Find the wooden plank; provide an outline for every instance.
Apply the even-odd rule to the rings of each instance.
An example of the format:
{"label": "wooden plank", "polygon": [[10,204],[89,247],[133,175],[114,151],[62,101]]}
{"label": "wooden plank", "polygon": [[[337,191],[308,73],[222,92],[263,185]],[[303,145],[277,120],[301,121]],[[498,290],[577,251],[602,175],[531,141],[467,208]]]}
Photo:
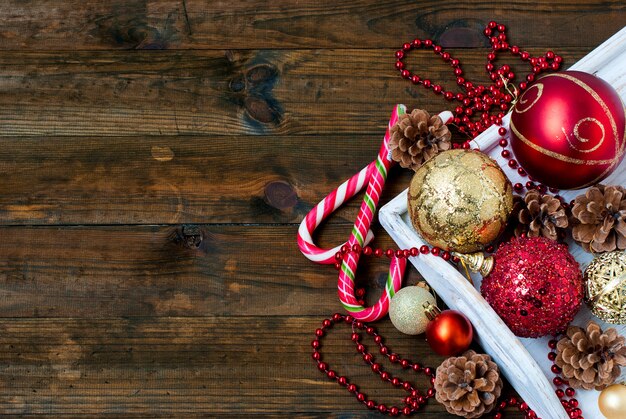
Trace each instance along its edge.
{"label": "wooden plank", "polygon": [[[355,138],[340,136],[288,136],[261,140],[257,137],[132,137],[112,138],[85,137],[78,139],[70,137],[0,138],[0,224],[129,224],[226,223],[298,223],[313,206],[334,188],[370,162],[375,156],[382,140],[382,135]],[[408,184],[411,172],[398,168],[392,171],[383,199],[394,197]],[[356,199],[336,213],[336,221],[353,222],[361,200]]]}
{"label": "wooden plank", "polygon": [[[102,227],[0,227],[0,317],[57,317],[166,316],[245,315],[268,316],[301,314],[324,315],[340,309],[336,291],[337,273],[332,267],[313,264],[300,253],[296,244],[296,226],[200,226],[190,227],[162,226]],[[372,259],[364,261],[358,282],[367,288],[372,303],[376,300],[384,288],[388,268],[387,261]],[[345,240],[351,227],[346,224],[328,226],[320,233],[321,245],[335,245]],[[376,226],[374,232],[381,234],[375,241],[381,246],[391,246],[391,239]],[[413,284],[419,277],[412,269],[405,280]]]}
{"label": "wooden plank", "polygon": [[455,1],[357,0],[338,6],[335,0],[293,0],[274,2],[242,0],[205,2],[200,0],[116,0],[104,2],[73,0],[69,1],[41,0],[36,3],[8,0],[0,10],[0,48],[6,50],[41,50],[152,49],[323,48],[346,48],[359,47],[394,48],[411,36],[431,37],[447,46],[488,46],[482,30],[488,21],[494,18],[509,26],[512,41],[524,46],[595,46],[623,26],[624,3],[618,0],[611,0],[600,3],[587,0],[573,2],[565,0],[535,2],[526,0],[498,5],[486,0],[464,3]]}
{"label": "wooden plank", "polygon": [[[321,375],[310,357],[310,342],[323,317],[299,317],[212,317],[172,318],[98,319],[0,319],[0,414],[27,415],[129,415],[150,416],[199,414],[228,415],[274,414],[295,417],[312,417],[316,415],[367,415],[367,411],[347,392]],[[346,375],[365,392],[380,402],[398,404],[405,393],[376,378],[357,354],[350,339],[351,329],[342,325],[336,327],[324,341],[322,352],[337,371]],[[398,334],[387,319],[377,324],[388,345],[396,352],[424,365],[435,367],[444,359],[431,352],[424,338]],[[428,388],[424,378],[384,362],[386,370],[417,383],[419,388]],[[426,418],[450,418],[441,405],[432,400],[419,416]],[[521,418],[515,411],[506,417]],[[367,339],[363,342],[374,347],[374,342]]]}
{"label": "wooden plank", "polygon": [[[206,51],[129,52],[29,53],[15,52],[0,54],[0,136],[100,136],[173,135],[232,135],[381,134],[386,127],[391,107],[398,102],[439,112],[446,107],[445,101],[431,91],[401,79],[394,67],[393,50],[286,50]],[[455,91],[451,67],[427,51],[416,51],[408,60],[408,65],[422,75]],[[468,78],[484,82],[485,50],[450,51],[461,59]],[[569,48],[558,50],[570,64],[589,51],[585,48]],[[528,67],[520,64],[519,73],[527,74]]]}

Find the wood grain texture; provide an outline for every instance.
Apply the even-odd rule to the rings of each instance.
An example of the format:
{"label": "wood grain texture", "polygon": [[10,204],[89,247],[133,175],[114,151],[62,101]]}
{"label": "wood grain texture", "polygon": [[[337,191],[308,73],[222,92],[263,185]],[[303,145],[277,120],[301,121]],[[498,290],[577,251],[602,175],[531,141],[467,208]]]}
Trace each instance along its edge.
{"label": "wood grain texture", "polygon": [[[393,66],[393,50],[354,50],[283,50],[138,52],[22,53],[0,54],[0,136],[101,136],[273,135],[319,135],[323,134],[378,135],[382,138],[393,105],[398,102],[440,113],[448,104],[431,91],[401,80]],[[452,89],[455,78],[449,65],[438,59],[429,51],[416,51],[407,61],[417,72]],[[463,60],[467,78],[484,83],[485,50],[450,51]],[[572,63],[586,53],[589,49],[569,48],[559,50],[567,62]],[[544,53],[545,49],[533,49],[533,54]],[[528,66],[520,66],[526,75]]]}
{"label": "wood grain texture", "polygon": [[[0,227],[0,299],[0,317],[105,317],[200,316],[213,315],[232,316],[245,315],[258,316],[327,315],[341,308],[336,296],[337,273],[332,267],[314,265],[300,254],[295,242],[296,226],[274,226],[260,227],[228,226],[197,226],[193,229],[175,226],[96,227]],[[361,266],[359,283],[368,289],[368,296],[373,303],[384,289],[387,272],[387,261],[370,260]],[[344,240],[350,229],[350,224],[328,226],[321,233],[322,244],[335,245]],[[382,235],[376,242],[381,246],[391,246],[391,241],[378,226],[374,231]],[[412,284],[419,278],[413,269],[405,280]]]}
{"label": "wood grain texture", "polygon": [[[84,137],[79,141],[74,137],[40,137],[0,138],[0,221],[4,224],[123,224],[230,223],[298,223],[313,206],[335,187],[373,160],[383,137],[369,135],[356,138],[340,136],[286,136],[261,140],[255,137]],[[401,191],[410,179],[410,172],[398,167],[392,171],[383,199],[389,199]],[[328,222],[353,222],[361,200],[355,199]]]}
{"label": "wood grain texture", "polygon": [[454,1],[358,0],[340,4],[333,0],[291,0],[276,2],[241,0],[228,1],[178,0],[143,0],[95,2],[46,0],[33,2],[12,0],[4,2],[0,15],[3,26],[0,32],[0,48],[6,50],[155,49],[340,48],[362,47],[367,48],[393,48],[410,36],[431,37],[447,46],[479,47],[488,46],[481,30],[490,19],[506,20],[514,34],[513,41],[523,46],[595,46],[622,27],[618,14],[624,12],[624,3],[616,0],[602,2],[561,0],[536,2],[529,0],[498,2],[484,0],[466,3]]}
{"label": "wood grain texture", "polygon": [[[59,53],[33,53],[0,55],[0,65],[7,73],[0,76],[0,196],[0,222],[7,224],[57,224],[272,223],[299,222],[309,209],[329,191],[369,162],[377,151],[389,112],[389,104],[398,101],[430,109],[441,109],[441,98],[399,80],[386,62],[376,59],[388,53],[382,50],[351,50],[349,55],[337,51],[316,50],[310,51],[251,51],[228,55],[240,70],[229,69],[224,53],[206,52],[135,52],[74,53],[71,58]],[[459,51],[467,59],[468,75],[481,73],[483,51]],[[406,171],[390,181],[384,198],[393,196],[405,187],[410,174]],[[449,67],[437,62],[427,70],[443,80],[449,76]],[[345,220],[355,218],[358,202],[337,214]],[[582,49],[567,49],[564,55],[570,63],[584,53]],[[417,54],[410,63],[419,66],[419,58],[431,57]],[[271,109],[281,109],[280,114],[273,114]],[[108,137],[113,134],[134,136]],[[276,126],[273,117],[282,121]],[[247,132],[263,136],[242,135]]]}
{"label": "wood grain texture", "polygon": [[[240,417],[254,414],[290,416],[307,417],[380,417],[360,408],[354,397],[334,383],[322,378],[310,357],[312,332],[320,323],[320,318],[294,315],[288,317],[229,316],[223,317],[108,319],[0,319],[0,383],[2,387],[0,410],[3,414],[71,416],[90,415],[122,416],[207,415]],[[322,352],[329,354],[324,358],[340,373],[348,375],[355,383],[362,383],[361,389],[381,402],[398,404],[405,393],[373,378],[369,367],[364,364],[350,342],[351,329],[340,324],[324,341]],[[424,339],[393,333],[393,326],[386,320],[378,324],[379,331],[390,337],[385,341],[394,351],[424,365],[436,366],[444,358],[431,354]],[[412,381],[422,389],[426,387],[425,378],[385,363],[386,370]],[[445,416],[442,406],[432,401],[420,414],[421,418],[440,418]],[[513,412],[506,417],[522,418]],[[366,339],[365,344],[375,345]]]}

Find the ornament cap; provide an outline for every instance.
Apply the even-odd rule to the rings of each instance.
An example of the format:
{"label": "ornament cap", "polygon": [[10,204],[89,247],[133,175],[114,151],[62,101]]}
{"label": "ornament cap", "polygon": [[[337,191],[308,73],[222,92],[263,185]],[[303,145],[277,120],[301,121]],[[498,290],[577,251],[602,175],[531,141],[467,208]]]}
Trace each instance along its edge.
{"label": "ornament cap", "polygon": [[427,301],[423,303],[424,312],[429,320],[431,321],[435,319],[441,312],[441,310],[436,306]]}
{"label": "ornament cap", "polygon": [[488,275],[493,269],[494,264],[494,260],[492,256],[485,256],[482,252],[478,252],[469,254],[463,254],[454,252],[454,256],[458,257],[466,266],[470,271],[480,273],[483,277]]}

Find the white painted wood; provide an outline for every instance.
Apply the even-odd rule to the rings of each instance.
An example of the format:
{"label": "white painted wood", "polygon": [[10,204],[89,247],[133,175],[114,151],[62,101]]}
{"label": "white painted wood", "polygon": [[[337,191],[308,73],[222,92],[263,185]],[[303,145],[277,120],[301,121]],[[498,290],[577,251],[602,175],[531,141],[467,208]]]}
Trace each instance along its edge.
{"label": "white painted wood", "polygon": [[[537,339],[521,339],[516,337],[478,292],[482,278],[473,273],[474,288],[453,265],[429,254],[409,259],[448,306],[464,312],[472,322],[477,333],[477,341],[495,360],[508,380],[516,390],[542,419],[565,419],[567,415],[555,394],[551,379],[554,375],[550,371],[551,363],[547,358],[549,337]],[[626,27],[570,68],[594,74],[610,83],[626,103]],[[381,224],[401,248],[418,247],[425,243],[412,227],[407,211],[406,189],[381,209],[379,217]],[[500,149],[497,143],[500,137],[495,126],[476,138],[473,145],[492,157],[502,166],[513,183],[524,180],[515,171],[508,168],[507,161],[500,156]],[[586,419],[603,419],[597,405],[598,391],[577,391],[577,398]],[[583,269],[593,257],[570,240],[570,250]],[[626,185],[626,160],[603,183]],[[584,326],[591,317],[605,327],[611,327],[593,316],[585,305],[574,320],[574,324]],[[582,192],[578,191],[562,191],[561,195],[569,201]],[[626,325],[616,326],[621,334],[626,334]],[[504,125],[508,126],[510,118],[508,114],[503,120]],[[626,368],[619,380],[626,381]]]}

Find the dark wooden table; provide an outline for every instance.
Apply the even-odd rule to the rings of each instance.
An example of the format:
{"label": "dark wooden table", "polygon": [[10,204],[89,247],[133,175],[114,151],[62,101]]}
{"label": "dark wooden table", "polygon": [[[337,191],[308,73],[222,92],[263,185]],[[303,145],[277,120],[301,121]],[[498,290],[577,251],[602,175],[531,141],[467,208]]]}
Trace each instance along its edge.
{"label": "dark wooden table", "polygon": [[[310,358],[312,333],[323,318],[338,310],[335,270],[312,264],[299,253],[295,241],[297,225],[316,201],[375,157],[393,104],[400,102],[437,112],[445,107],[440,97],[400,80],[392,65],[395,48],[416,36],[433,38],[462,60],[468,78],[482,78],[487,42],[481,30],[491,18],[508,25],[510,41],[538,54],[553,48],[570,65],[625,25],[625,5],[619,0],[599,2],[562,0],[541,2],[317,0],[143,1],[4,1],[0,10],[0,414],[68,416],[231,416],[333,417],[372,416],[346,392],[320,375]],[[328,360],[374,398],[391,404],[404,393],[387,387],[360,362],[344,332],[327,338]],[[404,355],[435,367],[443,359],[432,354],[423,338],[402,336],[386,320],[378,323],[390,346]],[[346,238],[358,208],[355,202],[338,212],[320,234],[321,244],[335,244]],[[451,86],[451,70],[430,52],[415,52],[408,62],[421,73]],[[366,263],[357,276],[373,301],[380,292],[386,266],[376,261]],[[391,174],[383,200],[393,197],[408,185],[410,173],[397,169]],[[444,409],[433,401],[420,417],[445,418]],[[377,244],[392,245],[379,226]]]}

